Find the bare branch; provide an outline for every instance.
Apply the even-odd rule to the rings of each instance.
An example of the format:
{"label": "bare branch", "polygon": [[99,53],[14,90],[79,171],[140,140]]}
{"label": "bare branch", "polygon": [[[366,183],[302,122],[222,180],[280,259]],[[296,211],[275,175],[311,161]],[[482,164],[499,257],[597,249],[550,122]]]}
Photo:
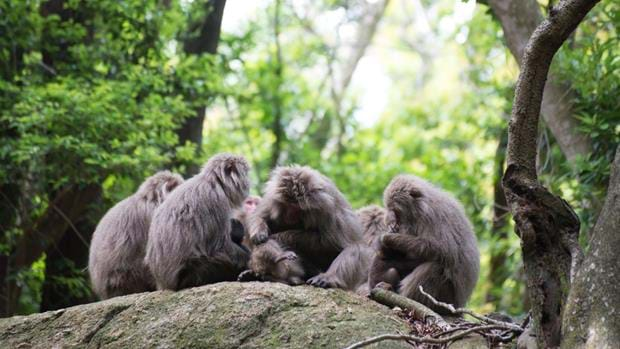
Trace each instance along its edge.
{"label": "bare branch", "polygon": [[386,334],[373,337],[367,339],[353,344],[344,349],[351,349],[360,348],[379,342],[387,340],[395,340],[408,341],[418,343],[441,344],[449,343],[456,340],[461,339],[472,333],[496,329],[505,329],[505,327],[498,325],[482,325],[473,327],[448,337],[442,338],[435,338],[427,336],[423,337],[408,335],[390,334]]}
{"label": "bare branch", "polygon": [[399,307],[410,312],[415,319],[426,322],[430,321],[444,328],[448,326],[447,322],[439,315],[424,305],[411,299],[381,288],[374,288],[370,294],[370,298],[380,303],[390,307]]}
{"label": "bare branch", "polygon": [[483,322],[501,326],[504,328],[520,333],[524,330],[518,325],[507,322],[496,320],[492,318],[478,314],[468,309],[464,308],[456,308],[450,304],[438,301],[432,296],[426,292],[424,290],[422,286],[419,287],[421,293],[425,296],[434,304],[449,310],[452,314],[459,315],[465,314]]}

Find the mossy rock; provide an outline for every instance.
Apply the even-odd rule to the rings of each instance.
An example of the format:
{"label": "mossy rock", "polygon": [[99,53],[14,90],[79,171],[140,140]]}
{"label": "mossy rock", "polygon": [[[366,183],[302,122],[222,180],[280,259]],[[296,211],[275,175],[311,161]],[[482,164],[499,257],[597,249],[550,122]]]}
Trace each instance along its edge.
{"label": "mossy rock", "polygon": [[[292,287],[281,284],[267,283],[219,283],[211,285],[175,292],[164,291],[132,295],[40,314],[0,319],[0,348],[251,348],[341,348],[369,337],[387,333],[409,333],[408,324],[386,307],[357,295],[340,290],[325,290],[306,286]],[[411,348],[405,343],[392,341],[380,342],[376,347],[387,348]]]}

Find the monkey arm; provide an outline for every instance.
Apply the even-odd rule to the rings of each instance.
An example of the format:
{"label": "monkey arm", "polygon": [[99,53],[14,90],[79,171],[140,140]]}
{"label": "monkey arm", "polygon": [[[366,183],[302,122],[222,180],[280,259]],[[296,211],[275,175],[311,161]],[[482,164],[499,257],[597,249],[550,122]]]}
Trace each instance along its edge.
{"label": "monkey arm", "polygon": [[329,288],[340,288],[353,291],[362,285],[367,282],[370,265],[374,255],[374,251],[369,247],[361,243],[349,246],[343,250],[331,264],[327,271],[308,280],[308,284],[318,287]]}
{"label": "monkey arm", "polygon": [[255,211],[249,218],[249,236],[252,243],[256,245],[259,245],[267,241],[271,232],[268,225],[267,221],[269,217],[271,204],[269,199],[265,197],[258,205]]}
{"label": "monkey arm", "polygon": [[411,261],[416,261],[416,265],[427,261],[431,261],[441,259],[443,249],[435,242],[425,238],[402,234],[385,234],[380,239],[380,255],[384,258],[388,259],[399,256]]}

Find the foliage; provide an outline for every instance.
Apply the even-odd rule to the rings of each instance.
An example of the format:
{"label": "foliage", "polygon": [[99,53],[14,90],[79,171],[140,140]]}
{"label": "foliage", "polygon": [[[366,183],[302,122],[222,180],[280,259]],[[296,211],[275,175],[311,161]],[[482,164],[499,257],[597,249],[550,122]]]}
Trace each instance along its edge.
{"label": "foliage", "polygon": [[[482,272],[471,305],[484,311],[501,310],[515,315],[524,312],[519,242],[510,223],[493,233],[493,188],[497,170],[496,148],[507,125],[518,68],[504,45],[500,25],[488,14],[488,7],[471,2],[421,1],[418,8],[408,1],[392,1],[349,86],[340,86],[369,1],[303,1],[227,2],[224,19],[247,6],[252,9],[230,29],[223,30],[216,56],[187,54],[182,43],[195,35],[205,14],[205,0],[185,1],[176,0],[66,1],[63,10],[54,12],[48,5],[61,0],[14,0],[0,2],[0,179],[0,191],[15,185],[19,194],[11,224],[1,226],[0,252],[8,256],[25,230],[44,215],[59,188],[96,184],[104,193],[89,212],[94,224],[107,208],[133,192],[144,178],[162,167],[182,171],[189,165],[200,162],[220,151],[243,153],[253,164],[253,192],[259,193],[271,170],[273,158],[281,165],[296,163],[315,167],[333,179],[355,208],[382,201],[383,190],[396,173],[414,173],[452,192],[463,204],[475,228],[482,254]],[[544,142],[542,179],[577,208],[587,230],[603,196],[611,157],[619,139],[618,4],[604,0],[556,59],[555,71],[571,84],[582,131],[592,136],[595,152],[574,167],[567,165],[553,139],[541,138]],[[8,275],[23,286],[21,312],[35,312],[41,300],[41,282],[53,282],[79,297],[87,293],[83,265],[66,263],[68,274],[44,279],[47,260],[41,256],[33,266]],[[178,144],[177,127],[198,108],[207,108],[201,157],[195,157],[193,144]],[[498,254],[507,257],[498,270],[504,281],[497,285],[490,282],[490,256]],[[276,6],[281,6],[276,24]],[[490,304],[488,294],[497,298]]]}
{"label": "foliage", "polygon": [[[577,210],[582,222],[582,231],[587,233],[593,226],[605,196],[611,163],[620,140],[620,65],[620,5],[616,1],[603,1],[588,16],[570,42],[566,43],[558,54],[557,63],[553,68],[563,79],[571,82],[571,86],[574,93],[573,99],[576,116],[580,121],[580,131],[590,136],[594,151],[589,157],[579,159],[573,168],[559,160],[556,151],[551,150],[549,157],[558,164],[548,170],[549,175],[546,179],[548,184],[560,192]],[[584,238],[589,235],[581,234]]]}

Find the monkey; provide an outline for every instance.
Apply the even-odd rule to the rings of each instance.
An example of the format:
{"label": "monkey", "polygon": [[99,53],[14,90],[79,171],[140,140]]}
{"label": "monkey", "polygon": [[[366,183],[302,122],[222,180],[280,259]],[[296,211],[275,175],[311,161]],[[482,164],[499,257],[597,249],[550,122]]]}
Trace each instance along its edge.
{"label": "monkey", "polygon": [[306,274],[308,284],[319,287],[338,287],[348,289],[353,289],[358,286],[359,277],[351,272],[355,267],[362,252],[359,247],[362,243],[361,226],[352,208],[343,195],[329,178],[308,166],[288,166],[274,169],[265,187],[265,194],[250,218],[249,227],[249,234],[251,242],[256,245],[260,245],[273,238],[284,250],[295,252],[301,262]]}
{"label": "monkey", "polygon": [[[368,283],[368,276],[371,263],[375,256],[379,246],[378,243],[379,237],[387,232],[388,228],[385,224],[385,209],[375,205],[370,205],[361,208],[356,211],[357,215],[362,227],[363,237],[363,245],[359,246],[358,261],[355,265],[358,268],[355,270],[351,270],[352,275],[358,275],[359,278],[355,289],[356,293],[367,296],[371,293]],[[398,275],[395,275],[395,270],[388,270],[383,277],[384,280],[388,280],[394,284],[399,281]]]}
{"label": "monkey", "polygon": [[283,249],[277,241],[270,239],[264,243],[253,247],[252,248],[251,256],[248,265],[249,269],[239,274],[238,281],[262,281],[277,282],[295,286],[300,285],[304,283],[306,273],[303,267],[303,263],[294,252]]}
{"label": "monkey", "polygon": [[258,196],[249,195],[244,201],[241,207],[236,209],[233,214],[233,218],[231,220],[231,237],[234,242],[239,245],[246,249],[249,249],[249,241],[246,241],[248,237],[246,233],[247,229],[249,216],[256,208],[261,198]]}
{"label": "monkey", "polygon": [[278,282],[293,285],[298,285],[303,284],[305,272],[302,265],[297,256],[294,252],[284,250],[275,240],[270,240],[263,244],[257,246],[251,243],[247,229],[249,216],[254,212],[261,199],[259,196],[249,196],[244,202],[241,208],[237,209],[232,220],[233,228],[231,232],[231,236],[234,242],[251,252],[250,259],[248,263],[248,270],[243,271],[238,277],[238,281],[265,281]]}
{"label": "monkey", "polygon": [[[447,310],[434,304],[420,292],[419,286],[436,299],[461,308],[465,305],[472,293],[477,281],[479,272],[479,253],[475,236],[472,227],[460,203],[450,194],[422,179],[412,175],[399,175],[392,180],[384,192],[384,204],[386,208],[385,222],[389,232],[380,237],[378,251],[372,263],[369,278],[369,285],[371,289],[380,284],[390,283],[398,293],[426,305],[440,314],[446,314]],[[395,277],[399,282],[393,283]]]}
{"label": "monkey", "polygon": [[155,290],[155,283],[153,277],[143,261],[147,242],[148,231],[153,213],[156,209],[173,190],[183,183],[183,178],[179,175],[164,170],[146,179],[135,193],[113,206],[102,218],[95,229],[90,246],[88,269],[94,292],[102,299],[106,299],[127,294],[151,291]]}
{"label": "monkey", "polygon": [[248,252],[233,241],[231,235],[231,220],[234,210],[239,207],[248,195],[250,184],[248,175],[250,167],[244,157],[226,153],[221,153],[210,158],[199,173],[178,187],[155,212],[150,229],[145,260],[154,276],[157,289],[177,290],[222,281],[234,281],[240,272],[245,270],[249,257]]}
{"label": "monkey", "polygon": [[360,208],[356,212],[362,227],[364,243],[368,246],[371,247],[375,246],[378,242],[379,237],[383,234],[388,232],[388,228],[385,222],[385,209],[376,205],[371,205]]}

